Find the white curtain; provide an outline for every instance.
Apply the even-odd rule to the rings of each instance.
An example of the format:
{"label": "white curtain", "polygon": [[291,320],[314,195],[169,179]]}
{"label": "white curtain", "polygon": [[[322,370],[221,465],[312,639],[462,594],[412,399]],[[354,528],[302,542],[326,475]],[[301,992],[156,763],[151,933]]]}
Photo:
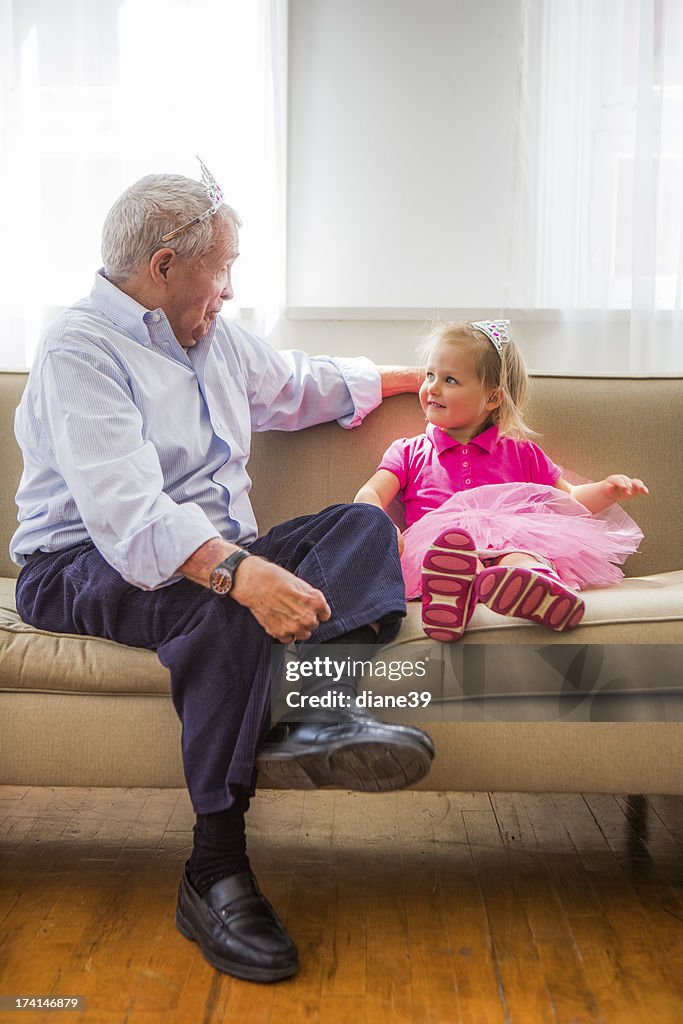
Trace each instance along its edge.
{"label": "white curtain", "polygon": [[597,346],[604,335],[618,331],[629,358],[621,365],[635,373],[683,370],[683,4],[680,0],[523,0],[518,101],[517,149],[514,162],[514,227],[509,259],[507,307],[548,310],[570,322],[591,322]]}
{"label": "white curtain", "polygon": [[284,304],[285,155],[287,0],[36,0],[0,0],[0,235],[0,368],[20,368],[30,363],[42,326],[60,310],[88,292],[100,259],[101,222],[113,201],[127,185],[150,171],[177,172],[199,178],[196,153],[206,162],[242,219],[241,256],[236,267],[234,314],[260,333],[275,333]]}

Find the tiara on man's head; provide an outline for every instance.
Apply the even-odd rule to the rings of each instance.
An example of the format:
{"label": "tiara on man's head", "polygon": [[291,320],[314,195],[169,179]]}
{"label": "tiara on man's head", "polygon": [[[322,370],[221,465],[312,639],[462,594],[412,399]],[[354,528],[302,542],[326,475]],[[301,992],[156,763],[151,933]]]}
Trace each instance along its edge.
{"label": "tiara on man's head", "polygon": [[161,242],[168,242],[184,231],[202,222],[209,217],[215,214],[223,202],[223,193],[221,188],[202,160],[197,156],[202,172],[201,181],[210,204],[206,211],[189,222],[162,236]]}
{"label": "tiara on man's head", "polygon": [[211,204],[209,209],[204,213],[200,219],[204,219],[208,216],[215,214],[222,203],[224,199],[222,189],[201,159],[197,156],[198,161],[202,170],[202,183],[204,187],[208,198]]}
{"label": "tiara on man's head", "polygon": [[484,320],[486,321],[471,322],[471,326],[483,332],[495,347],[501,359],[503,354],[503,345],[509,343],[511,339],[509,334],[510,320]]}

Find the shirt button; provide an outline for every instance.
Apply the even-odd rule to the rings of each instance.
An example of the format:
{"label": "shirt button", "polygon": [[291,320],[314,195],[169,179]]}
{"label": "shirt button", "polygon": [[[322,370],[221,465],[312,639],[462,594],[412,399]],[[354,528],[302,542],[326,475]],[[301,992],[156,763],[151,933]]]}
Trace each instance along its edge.
{"label": "shirt button", "polygon": [[467,468],[469,464],[467,461],[462,462],[463,468]]}
{"label": "shirt button", "polygon": [[153,322],[158,323],[160,320],[160,315],[158,314],[154,314],[151,319],[152,319]]}
{"label": "shirt button", "polygon": [[462,450],[462,453],[466,455],[467,453],[468,455],[468,450],[465,446]]}
{"label": "shirt button", "polygon": [[468,478],[464,480],[466,485],[470,485],[472,481],[470,480],[472,479]]}

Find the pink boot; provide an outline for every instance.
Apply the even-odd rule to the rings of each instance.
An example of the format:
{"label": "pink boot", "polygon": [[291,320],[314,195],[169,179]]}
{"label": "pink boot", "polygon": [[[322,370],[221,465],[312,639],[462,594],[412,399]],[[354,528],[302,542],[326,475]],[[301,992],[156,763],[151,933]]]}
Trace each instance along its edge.
{"label": "pink boot", "polygon": [[585,604],[579,595],[564,584],[551,570],[535,569],[519,566],[496,565],[483,570],[477,577],[476,590],[478,601],[498,613],[530,620],[550,629],[562,632],[572,630],[580,623],[585,611]]}
{"label": "pink boot", "polygon": [[443,531],[438,535],[425,555],[422,570],[422,622],[425,633],[434,640],[449,643],[460,639],[472,615],[476,602],[474,583],[477,572],[477,557],[475,544],[469,533],[465,529],[451,528]]}

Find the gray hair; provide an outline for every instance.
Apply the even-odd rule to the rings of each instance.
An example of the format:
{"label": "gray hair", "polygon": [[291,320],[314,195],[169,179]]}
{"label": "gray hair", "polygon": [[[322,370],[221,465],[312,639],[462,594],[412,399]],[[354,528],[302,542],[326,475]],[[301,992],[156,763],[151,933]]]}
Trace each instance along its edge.
{"label": "gray hair", "polygon": [[161,237],[206,212],[210,202],[202,183],[180,175],[156,174],[145,176],[128,188],[116,201],[107,215],[103,227],[101,249],[106,277],[114,283],[126,280],[141,266],[147,263],[155,252],[168,246],[180,256],[187,258],[203,257],[214,245],[216,227],[230,220],[236,229],[242,226],[237,213],[224,202],[214,214],[179,234],[169,243],[162,242]]}

